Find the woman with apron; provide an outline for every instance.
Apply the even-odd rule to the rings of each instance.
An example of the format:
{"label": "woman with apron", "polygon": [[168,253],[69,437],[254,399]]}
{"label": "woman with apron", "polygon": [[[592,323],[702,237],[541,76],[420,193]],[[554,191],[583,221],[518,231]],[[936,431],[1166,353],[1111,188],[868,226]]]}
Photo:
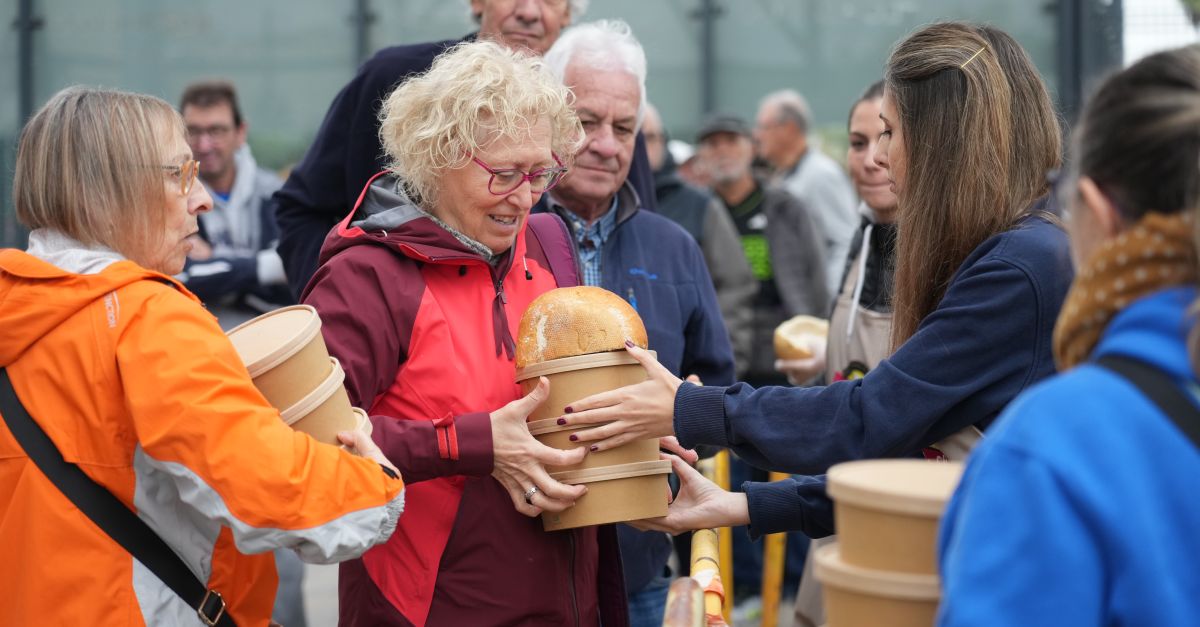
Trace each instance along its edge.
{"label": "woman with apron", "polygon": [[[775,366],[793,382],[806,381],[824,369],[824,383],[861,378],[889,354],[891,333],[891,304],[896,231],[894,222],[897,205],[896,195],[891,191],[886,171],[874,162],[873,153],[884,127],[880,116],[884,82],[880,81],[871,85],[851,107],[848,123],[849,146],[846,159],[849,173],[861,202],[862,223],[851,245],[843,280],[832,312],[825,350],[815,350],[813,358],[798,360],[778,360]],[[812,554],[817,548],[833,541],[834,537],[813,539],[795,603],[795,625],[809,627],[824,624],[824,612],[819,584],[813,575]]]}

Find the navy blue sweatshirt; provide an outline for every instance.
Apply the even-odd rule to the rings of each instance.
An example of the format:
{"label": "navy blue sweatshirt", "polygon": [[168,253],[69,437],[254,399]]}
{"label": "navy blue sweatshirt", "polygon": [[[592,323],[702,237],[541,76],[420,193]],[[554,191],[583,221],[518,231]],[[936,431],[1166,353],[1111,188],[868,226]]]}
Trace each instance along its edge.
{"label": "navy blue sweatshirt", "polygon": [[[684,447],[706,444],[728,447],[752,465],[795,473],[821,475],[833,464],[856,459],[908,456],[968,426],[986,427],[1017,394],[1056,371],[1052,354],[1052,330],[1073,276],[1065,232],[1042,217],[1029,217],[1007,232],[988,238],[959,267],[938,307],[925,318],[909,340],[862,379],[809,388],[765,387],[757,390],[741,382],[727,388],[682,384],[675,398],[675,431]],[[815,538],[833,533],[832,508],[824,492],[824,477],[817,476],[769,484],[746,484],[752,535],[798,529]]]}
{"label": "navy blue sweatshirt", "polygon": [[[384,169],[386,157],[378,138],[378,115],[381,105],[392,90],[408,76],[427,72],[436,56],[455,44],[476,39],[473,34],[459,40],[450,40],[385,48],[363,64],[356,75],[335,97],[308,151],[273,198],[275,215],[280,231],[279,251],[292,292],[298,297],[316,269],[319,250],[330,229],[350,212],[372,176]],[[653,179],[640,132],[629,177],[648,208],[654,209]]]}

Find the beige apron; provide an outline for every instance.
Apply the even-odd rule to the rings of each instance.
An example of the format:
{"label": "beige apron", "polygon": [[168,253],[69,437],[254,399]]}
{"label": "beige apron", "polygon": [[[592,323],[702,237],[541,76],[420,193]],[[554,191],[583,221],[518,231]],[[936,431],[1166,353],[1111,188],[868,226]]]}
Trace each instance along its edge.
{"label": "beige apron", "polygon": [[[871,311],[858,304],[861,292],[873,224],[864,229],[863,244],[844,281],[831,317],[826,352],[826,383],[862,377],[890,354],[892,314]],[[800,627],[818,627],[825,624],[821,586],[814,576],[812,555],[821,547],[836,541],[836,535],[811,541],[795,604],[795,626]],[[982,435],[975,427],[968,427],[933,446],[951,460],[965,459],[966,455]]]}

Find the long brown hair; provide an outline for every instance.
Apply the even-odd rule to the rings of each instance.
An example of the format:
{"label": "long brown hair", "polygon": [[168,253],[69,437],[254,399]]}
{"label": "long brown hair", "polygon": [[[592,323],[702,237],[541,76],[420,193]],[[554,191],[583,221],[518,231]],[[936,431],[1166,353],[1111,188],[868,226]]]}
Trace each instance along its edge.
{"label": "long brown hair", "polygon": [[954,275],[968,255],[986,239],[1011,228],[1046,190],[1045,173],[1059,164],[1060,137],[1058,124],[1045,87],[1030,59],[1012,38],[995,29],[948,21],[926,26],[896,45],[885,70],[885,93],[896,106],[904,141],[907,179],[898,196],[898,230],[892,344],[897,348],[914,334],[922,320],[937,307]]}

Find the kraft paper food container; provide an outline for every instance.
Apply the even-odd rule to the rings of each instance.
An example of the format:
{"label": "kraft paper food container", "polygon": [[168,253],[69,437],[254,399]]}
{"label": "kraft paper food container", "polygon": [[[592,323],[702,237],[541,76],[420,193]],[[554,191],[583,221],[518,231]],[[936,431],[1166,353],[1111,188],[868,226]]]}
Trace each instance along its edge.
{"label": "kraft paper food container", "polygon": [[[633,441],[612,449],[588,454],[581,463],[565,466],[546,466],[549,472],[561,472],[579,470],[586,470],[608,466],[659,460],[659,438],[647,438]],[[555,417],[528,423],[529,431],[538,441],[547,446],[562,450],[568,450],[589,445],[590,443],[569,441],[569,436],[578,431],[601,426],[602,425],[557,425]]]}
{"label": "kraft paper food container", "polygon": [[349,401],[347,393],[343,385],[345,374],[336,358],[326,357],[332,364],[332,370],[327,378],[310,393],[291,407],[281,412],[283,420],[297,430],[307,433],[319,441],[335,445],[341,445],[336,436],[339,431],[354,430],[358,425],[359,420]]}
{"label": "kraft paper food container", "polygon": [[[373,426],[366,412],[358,407],[352,407],[352,411],[354,415],[355,425],[355,430],[361,431],[369,437],[373,432]],[[348,450],[347,445],[341,445],[342,450]]]}
{"label": "kraft paper food container", "polygon": [[644,368],[625,351],[621,350],[562,358],[534,364],[518,370],[516,377],[524,395],[536,388],[539,376],[546,376],[550,381],[549,398],[527,417],[530,422],[563,416],[565,407],[590,395],[645,381],[648,377]]}
{"label": "kraft paper food container", "polygon": [[939,520],[962,474],[963,466],[960,462],[909,460],[866,460],[838,464],[829,469],[827,491],[835,503],[835,518],[842,559],[848,564],[867,568],[921,574],[937,574],[936,545]]}
{"label": "kraft paper food container", "polygon": [[669,495],[666,475],[672,470],[668,460],[659,460],[584,470],[552,473],[551,477],[563,483],[574,485],[587,484],[588,492],[571,507],[561,512],[543,512],[542,517],[544,530],[551,531],[666,516]]}
{"label": "kraft paper food container", "polygon": [[940,594],[938,576],[891,572],[864,568],[848,564],[840,553],[838,542],[819,548],[815,554],[815,576],[822,583],[827,622],[827,627],[873,627],[884,625],[891,627],[932,627],[935,623]]}
{"label": "kraft paper food container", "polygon": [[279,309],[255,318],[236,327],[227,334],[257,387],[274,407],[283,410],[293,406],[324,381],[330,375],[329,354],[320,332],[321,322],[315,309],[307,305],[297,305]]}

